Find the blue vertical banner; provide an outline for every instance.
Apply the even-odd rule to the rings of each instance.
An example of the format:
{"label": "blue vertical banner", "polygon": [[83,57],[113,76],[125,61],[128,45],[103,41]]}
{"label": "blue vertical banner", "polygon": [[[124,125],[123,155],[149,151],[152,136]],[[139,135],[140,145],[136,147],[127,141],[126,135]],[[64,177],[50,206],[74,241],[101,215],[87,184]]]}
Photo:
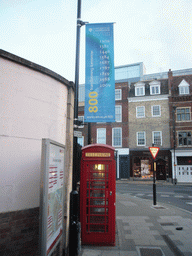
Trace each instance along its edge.
{"label": "blue vertical banner", "polygon": [[113,30],[113,23],[105,23],[103,24],[98,23],[94,24],[86,24],[86,52],[85,91],[85,105],[84,122],[115,122],[115,89],[114,66],[114,53]]}

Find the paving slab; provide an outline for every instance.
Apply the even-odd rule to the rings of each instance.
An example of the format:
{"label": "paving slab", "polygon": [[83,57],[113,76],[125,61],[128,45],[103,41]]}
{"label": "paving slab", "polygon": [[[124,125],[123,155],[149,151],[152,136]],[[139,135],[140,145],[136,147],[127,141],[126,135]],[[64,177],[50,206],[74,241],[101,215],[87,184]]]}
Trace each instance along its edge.
{"label": "paving slab", "polygon": [[143,199],[132,196],[128,193],[124,194],[116,193],[116,244],[114,247],[82,246],[81,255],[84,256],[114,256],[153,256],[151,255],[160,256],[192,256],[192,214],[188,212],[173,206],[164,204],[153,206],[153,199]]}

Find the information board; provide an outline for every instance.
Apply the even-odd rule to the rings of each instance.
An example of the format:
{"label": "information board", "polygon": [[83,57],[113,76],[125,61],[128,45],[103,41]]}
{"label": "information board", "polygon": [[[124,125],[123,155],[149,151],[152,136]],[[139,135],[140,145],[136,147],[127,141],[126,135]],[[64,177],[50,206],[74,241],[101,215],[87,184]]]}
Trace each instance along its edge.
{"label": "information board", "polygon": [[61,239],[63,231],[63,209],[64,187],[64,152],[65,148],[64,145],[58,143],[48,139],[42,139],[42,152],[41,182],[41,186],[40,219],[40,228],[41,250],[41,256],[49,255],[53,251],[55,247]]}
{"label": "information board", "polygon": [[115,89],[114,66],[114,53],[113,30],[113,23],[97,23],[95,24],[86,24],[86,66],[85,89],[85,111],[84,118],[85,122],[115,122]]}

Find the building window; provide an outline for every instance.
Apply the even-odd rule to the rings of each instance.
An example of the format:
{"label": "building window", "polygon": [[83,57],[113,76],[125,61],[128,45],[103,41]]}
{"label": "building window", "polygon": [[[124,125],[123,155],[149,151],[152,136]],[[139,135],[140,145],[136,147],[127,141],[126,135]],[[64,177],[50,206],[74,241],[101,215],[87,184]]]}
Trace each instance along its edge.
{"label": "building window", "polygon": [[113,128],[112,131],[112,145],[115,147],[121,147],[122,145],[122,128]]}
{"label": "building window", "polygon": [[77,140],[78,144],[80,144],[83,148],[84,144],[84,136],[80,137],[78,137]]}
{"label": "building window", "polygon": [[122,98],[122,90],[120,89],[115,89],[115,100],[121,100]]}
{"label": "building window", "polygon": [[135,96],[144,96],[145,94],[145,84],[141,82],[139,82],[134,85],[135,87]]}
{"label": "building window", "polygon": [[183,79],[181,83],[179,85],[179,94],[182,95],[189,94],[189,84]]}
{"label": "building window", "polygon": [[145,132],[137,132],[137,146],[145,146],[146,142],[145,136]]}
{"label": "building window", "polygon": [[79,100],[78,98],[79,102],[84,102],[85,100],[85,84],[81,84],[83,85],[79,85],[79,98],[78,96]]}
{"label": "building window", "polygon": [[[84,116],[78,116],[78,120],[82,121],[83,124],[84,122]],[[80,125],[79,128],[84,128],[84,125]]]}
{"label": "building window", "polygon": [[[188,165],[186,166],[191,165],[192,161],[192,157],[190,156],[185,156],[187,157],[183,156],[185,157],[177,157],[177,164],[180,165]],[[192,170],[192,167],[190,167],[190,170]],[[180,167],[179,168],[180,170]],[[187,168],[188,170],[188,167]]]}
{"label": "building window", "polygon": [[152,107],[152,116],[154,117],[161,116],[161,107],[159,105],[155,105],[153,106]]}
{"label": "building window", "polygon": [[178,138],[179,146],[191,146],[192,144],[192,135],[191,137],[192,132],[190,131],[186,131],[188,132],[178,132]]}
{"label": "building window", "polygon": [[190,108],[177,108],[176,110],[176,114],[177,120],[178,122],[185,121],[190,121],[191,117],[190,119]]}
{"label": "building window", "polygon": [[118,122],[122,122],[122,106],[120,105],[116,105],[115,108],[115,121]]}
{"label": "building window", "polygon": [[144,96],[145,95],[144,91],[145,93],[144,89],[144,86],[138,86],[136,87],[135,88],[135,96]]}
{"label": "building window", "polygon": [[145,107],[143,106],[141,107],[136,107],[136,117],[139,118],[145,117]]}
{"label": "building window", "polygon": [[97,143],[100,144],[106,144],[106,128],[98,128],[97,131]]}
{"label": "building window", "polygon": [[154,81],[150,83],[150,94],[153,95],[160,94],[160,82],[156,81]]}
{"label": "building window", "polygon": [[162,145],[162,132],[160,131],[153,131],[152,134],[153,138],[152,139],[154,145]]}

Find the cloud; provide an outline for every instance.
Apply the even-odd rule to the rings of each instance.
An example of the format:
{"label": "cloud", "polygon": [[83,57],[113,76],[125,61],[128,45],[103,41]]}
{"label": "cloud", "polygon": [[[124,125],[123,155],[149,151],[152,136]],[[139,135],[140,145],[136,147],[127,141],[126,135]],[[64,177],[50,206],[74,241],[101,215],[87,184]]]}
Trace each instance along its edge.
{"label": "cloud", "polygon": [[163,46],[166,50],[167,54],[164,58],[168,58],[171,66],[169,68],[175,69],[190,68],[192,61],[192,17],[191,15],[192,5],[191,1],[186,1],[182,0],[178,1],[163,1],[159,6],[159,14],[158,18],[156,22],[156,26],[157,30],[152,32],[158,41],[162,42]]}
{"label": "cloud", "polygon": [[[81,19],[91,23],[114,22],[114,33],[115,65],[119,66],[143,61],[148,73],[153,73],[161,71],[166,71],[170,68],[174,70],[178,69],[191,68],[192,58],[192,0],[134,0],[130,1],[126,0],[82,0]],[[1,0],[2,7],[0,11],[0,20],[1,48],[19,56],[25,58],[50,69],[65,77],[66,79],[74,81],[75,63],[76,35],[77,0],[57,0],[53,1],[49,0]],[[80,48],[80,83],[84,83],[85,77],[85,27],[81,27]]]}

